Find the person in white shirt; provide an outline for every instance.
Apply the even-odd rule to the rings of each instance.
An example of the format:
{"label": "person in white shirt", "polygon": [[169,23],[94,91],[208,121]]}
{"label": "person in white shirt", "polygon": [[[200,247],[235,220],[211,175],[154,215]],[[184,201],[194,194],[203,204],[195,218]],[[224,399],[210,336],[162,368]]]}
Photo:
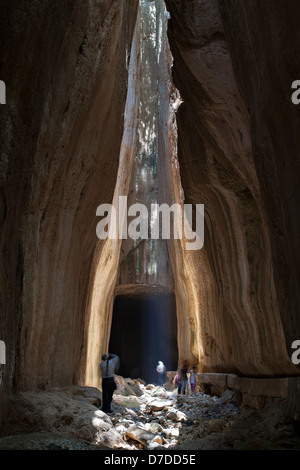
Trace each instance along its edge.
{"label": "person in white shirt", "polygon": [[166,370],[167,370],[163,362],[159,360],[156,370],[158,374],[159,385],[163,386],[164,382],[165,382]]}
{"label": "person in white shirt", "polygon": [[102,363],[101,361],[100,366],[102,377],[102,411],[106,413],[110,413],[112,412],[111,408],[111,404],[113,396],[114,391],[116,388],[116,384],[114,379],[115,375],[118,371],[120,363],[119,357],[114,354],[102,354]]}

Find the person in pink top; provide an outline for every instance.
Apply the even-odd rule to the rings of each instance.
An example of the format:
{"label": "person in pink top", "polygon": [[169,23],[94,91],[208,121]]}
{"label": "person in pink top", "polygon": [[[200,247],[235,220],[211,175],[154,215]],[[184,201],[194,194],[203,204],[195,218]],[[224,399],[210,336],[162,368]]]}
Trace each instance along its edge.
{"label": "person in pink top", "polygon": [[196,366],[194,365],[190,371],[189,374],[189,381],[191,389],[192,394],[196,393],[195,392],[196,378],[197,373],[196,372]]}

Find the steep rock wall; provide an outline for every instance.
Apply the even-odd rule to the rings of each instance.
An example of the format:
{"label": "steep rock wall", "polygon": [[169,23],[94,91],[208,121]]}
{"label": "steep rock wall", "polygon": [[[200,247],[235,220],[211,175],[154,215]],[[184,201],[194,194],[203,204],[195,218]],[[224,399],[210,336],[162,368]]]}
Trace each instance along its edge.
{"label": "steep rock wall", "polygon": [[85,323],[85,311],[89,277],[97,241],[96,232],[96,209],[99,204],[111,202],[116,178],[122,133],[128,74],[128,62],[137,9],[137,1],[106,0],[102,1],[62,1],[4,3],[1,7],[1,78],[7,85],[7,106],[1,106],[1,160],[2,164],[1,185],[1,340],[5,340],[7,351],[7,364],[1,368],[1,397],[5,398],[13,386],[23,390],[46,385],[62,385],[78,382],[80,376]]}
{"label": "steep rock wall", "polygon": [[140,52],[140,8],[138,12],[131,48],[128,75],[128,87],[124,118],[123,134],[121,144],[117,177],[114,183],[114,192],[112,203],[117,218],[116,222],[118,234],[115,234],[115,238],[108,236],[104,242],[98,241],[94,254],[87,293],[86,316],[86,324],[84,342],[84,365],[82,371],[81,378],[87,385],[101,386],[101,380],[99,364],[101,360],[101,355],[108,352],[116,284],[118,275],[121,250],[123,240],[119,236],[119,230],[125,223],[127,214],[120,205],[120,197],[128,196],[137,145],[137,131],[138,111],[140,99],[140,62],[139,58]]}
{"label": "steep rock wall", "polygon": [[239,89],[222,23],[218,1],[185,2],[180,0],[170,1],[166,3],[171,16],[169,27],[169,39],[174,61],[173,74],[175,86],[179,89],[183,102],[177,113],[178,135],[178,155],[185,198],[186,202],[205,204],[205,240],[202,252],[188,254],[190,274],[189,278],[194,290],[194,306],[191,313],[202,350],[197,350],[200,367],[205,371],[231,371],[239,374],[260,376],[294,374],[296,370],[288,355],[273,276],[272,254],[270,240],[270,229],[262,201],[261,188],[253,158],[249,111]]}
{"label": "steep rock wall", "polygon": [[[174,89],[165,85],[166,62],[160,64],[160,96],[167,96],[159,111],[160,124],[168,126],[168,135],[160,131],[158,138],[160,151],[171,158],[162,162],[159,169],[165,188],[165,202],[205,203],[205,246],[200,252],[187,252],[181,242],[168,244],[178,311],[178,344],[181,359],[187,357],[205,371],[220,371],[259,376],[299,374],[297,368],[291,364],[289,346],[299,336],[298,245],[299,222],[297,188],[299,133],[299,111],[290,102],[290,83],[298,77],[296,42],[290,32],[297,34],[296,3],[273,0],[270,10],[261,2],[166,0],[170,13],[169,38],[174,59],[173,76],[184,102],[177,111],[178,143],[178,162],[174,117],[167,98],[176,99]],[[90,1],[22,2],[1,2],[0,79],[7,83],[7,105],[1,107],[0,201],[1,287],[0,333],[7,346],[7,365],[1,367],[1,400],[14,387],[21,389],[77,383],[85,376],[86,360],[96,368],[100,348],[107,348],[120,246],[103,245],[96,238],[96,207],[102,203],[110,203],[120,190],[128,191],[134,146],[130,140],[131,122],[126,129],[128,139],[122,148],[123,124],[132,39],[138,3],[132,0]],[[95,298],[94,321],[88,325],[86,313]],[[106,274],[99,267],[100,259],[113,264]],[[120,151],[125,165],[118,168]],[[92,341],[87,346],[90,326]],[[266,26],[262,18],[271,18]],[[247,74],[251,65],[251,81]]]}
{"label": "steep rock wall", "polygon": [[235,0],[228,2],[219,0],[220,9],[235,72],[243,98],[249,110],[253,158],[261,190],[261,196],[268,224],[276,290],[278,299],[280,316],[283,327],[287,349],[290,356],[292,342],[300,337],[300,244],[299,240],[300,224],[300,198],[299,185],[300,163],[299,153],[300,141],[300,109],[291,102],[292,81],[300,79],[300,53],[299,49],[300,33],[297,20],[300,13],[300,4],[296,0],[288,1],[273,0],[267,3],[258,1],[240,2]]}

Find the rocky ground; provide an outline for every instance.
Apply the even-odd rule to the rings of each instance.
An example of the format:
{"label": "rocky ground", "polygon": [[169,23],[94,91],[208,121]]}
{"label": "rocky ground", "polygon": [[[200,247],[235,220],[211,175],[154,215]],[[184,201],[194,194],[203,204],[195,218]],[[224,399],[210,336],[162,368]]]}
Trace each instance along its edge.
{"label": "rocky ground", "polygon": [[29,449],[38,450],[102,450],[113,449],[136,450],[194,450],[285,449],[300,449],[300,434],[296,424],[286,420],[284,413],[284,402],[266,406],[261,410],[253,410],[239,407],[239,400],[232,391],[228,390],[220,397],[211,396],[199,391],[194,395],[178,395],[176,390],[169,383],[164,387],[144,383],[140,381],[118,377],[118,388],[114,395],[112,413],[107,415],[101,411],[101,393],[97,388],[85,387],[74,387],[62,390],[54,389],[31,393],[27,392],[14,397],[11,403],[11,410],[7,424],[6,436],[0,439],[0,450],[12,449],[17,450]]}

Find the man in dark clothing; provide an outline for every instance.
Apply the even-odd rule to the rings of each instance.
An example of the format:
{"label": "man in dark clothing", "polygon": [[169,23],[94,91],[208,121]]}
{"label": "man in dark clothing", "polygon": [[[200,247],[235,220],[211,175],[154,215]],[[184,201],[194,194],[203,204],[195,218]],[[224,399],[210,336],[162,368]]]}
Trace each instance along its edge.
{"label": "man in dark clothing", "polygon": [[116,388],[116,384],[114,379],[115,373],[119,372],[118,371],[120,362],[118,356],[114,354],[102,354],[102,363],[101,361],[100,366],[102,377],[102,411],[106,413],[110,413],[112,412],[111,408],[111,404],[114,391]]}
{"label": "man in dark clothing", "polygon": [[184,360],[181,367],[180,372],[179,371],[180,375],[181,394],[187,394],[188,392],[188,361],[186,360]]}

